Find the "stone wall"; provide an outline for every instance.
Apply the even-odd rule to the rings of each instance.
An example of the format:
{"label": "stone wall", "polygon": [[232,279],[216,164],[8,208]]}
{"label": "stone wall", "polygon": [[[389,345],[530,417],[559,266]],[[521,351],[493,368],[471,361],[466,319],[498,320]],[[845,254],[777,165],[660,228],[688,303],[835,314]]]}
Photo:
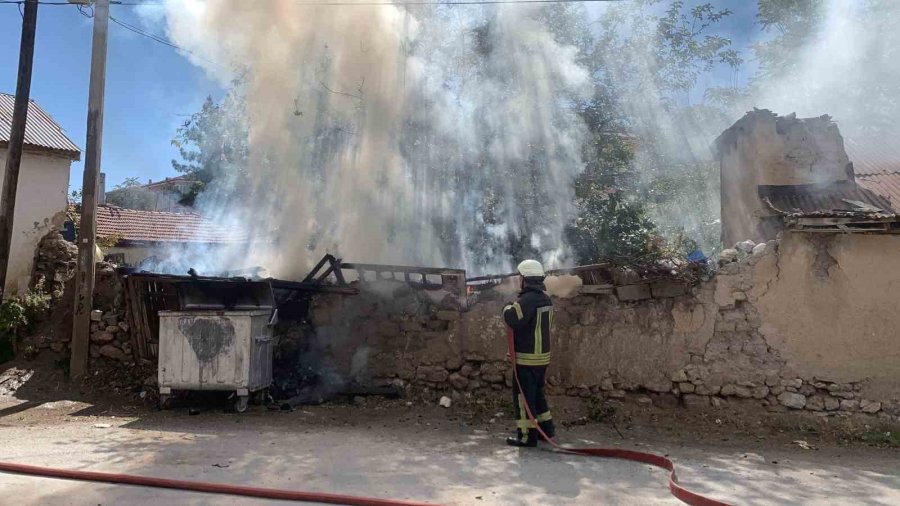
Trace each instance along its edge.
{"label": "stone wall", "polygon": [[[35,333],[25,339],[26,346],[30,345],[37,349],[49,348],[58,353],[69,353],[72,334],[72,321],[74,306],[75,277],[77,270],[77,247],[63,238],[56,230],[43,236],[36,249],[32,282],[32,287],[42,280],[44,290],[52,295],[50,311]],[[132,347],[129,329],[124,317],[124,303],[121,281],[113,265],[105,262],[97,262],[95,275],[94,306],[91,316],[90,356],[94,359],[100,359],[110,365],[133,364]]]}
{"label": "stone wall", "polygon": [[[795,334],[810,339],[799,350],[814,348],[816,337],[827,339],[828,330],[804,317],[796,321],[807,329],[774,316],[772,305],[804,304],[802,292],[792,291],[795,301],[784,300],[783,283],[795,284],[798,274],[787,273],[778,242],[742,244],[741,251],[727,251],[716,276],[689,287],[676,280],[637,281],[631,278],[609,290],[548,278],[556,312],[553,357],[548,379],[550,394],[595,398],[623,398],[630,395],[649,397],[655,405],[713,409],[730,402],[744,402],[772,411],[807,410],[823,414],[878,414],[883,417],[900,416],[900,388],[872,388],[874,384],[900,379],[894,370],[871,371],[863,361],[839,374],[830,364],[847,355],[845,347],[817,350],[818,355],[834,354],[833,362],[807,357],[789,342]],[[514,287],[503,285],[470,295],[467,310],[441,303],[440,293],[413,290],[400,282],[380,282],[368,286],[359,296],[318,295],[311,306],[311,322],[320,341],[330,343],[318,350],[341,371],[358,376],[362,371],[377,384],[419,387],[459,394],[504,391],[511,385],[504,328],[500,318],[501,307],[516,296]],[[870,343],[871,336],[861,332],[848,341],[850,346],[887,347],[880,334]],[[882,333],[890,331],[890,316],[881,315]],[[837,308],[825,304],[815,311],[832,314]],[[804,238],[786,239],[790,249]],[[881,352],[896,361],[894,348]],[[809,264],[797,268],[814,269]]]}

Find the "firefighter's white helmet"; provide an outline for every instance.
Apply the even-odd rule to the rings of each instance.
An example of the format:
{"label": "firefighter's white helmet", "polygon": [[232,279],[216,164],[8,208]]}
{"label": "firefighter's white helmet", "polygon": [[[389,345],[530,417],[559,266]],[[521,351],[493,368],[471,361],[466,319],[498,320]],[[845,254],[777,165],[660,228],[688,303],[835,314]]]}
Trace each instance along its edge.
{"label": "firefighter's white helmet", "polygon": [[523,277],[544,277],[545,275],[542,264],[538,261],[529,259],[523,261],[518,265],[517,270]]}

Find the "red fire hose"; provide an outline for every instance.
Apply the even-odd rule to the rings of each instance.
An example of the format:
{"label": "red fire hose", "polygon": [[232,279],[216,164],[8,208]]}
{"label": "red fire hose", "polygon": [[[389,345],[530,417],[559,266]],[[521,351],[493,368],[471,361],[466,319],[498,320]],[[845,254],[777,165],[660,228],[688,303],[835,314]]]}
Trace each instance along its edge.
{"label": "red fire hose", "polygon": [[[357,506],[430,506],[428,503],[363,497],[335,494],[285,490],[151,477],[99,472],[71,470],[21,464],[0,462],[0,472],[12,473],[63,479],[109,483],[181,490],[259,498]],[[544,433],[535,419],[529,405],[524,401],[524,407],[530,421],[544,439],[561,452],[587,456],[613,458],[635,461],[659,467],[669,471],[668,485],[672,495],[691,506],[730,506],[726,503],[715,500],[690,491],[679,485],[672,461],[662,456],[637,451],[611,448],[575,448],[563,447]],[[512,331],[508,329],[508,342],[515,381],[522,392],[519,379],[515,372],[515,351]]]}

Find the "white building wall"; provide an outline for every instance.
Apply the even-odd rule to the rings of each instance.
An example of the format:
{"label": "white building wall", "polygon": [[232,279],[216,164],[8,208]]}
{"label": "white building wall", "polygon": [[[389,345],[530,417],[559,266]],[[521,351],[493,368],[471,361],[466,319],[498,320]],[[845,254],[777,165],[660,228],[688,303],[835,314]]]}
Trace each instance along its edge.
{"label": "white building wall", "polygon": [[[65,157],[32,153],[27,151],[22,156],[18,183],[14,223],[9,265],[7,273],[6,294],[23,293],[28,287],[30,280],[36,247],[41,238],[54,227],[60,228],[65,219],[65,215],[71,160]],[[0,168],[6,168],[6,150],[0,150]],[[0,193],[4,185],[0,181]],[[5,176],[0,171],[0,180]]]}

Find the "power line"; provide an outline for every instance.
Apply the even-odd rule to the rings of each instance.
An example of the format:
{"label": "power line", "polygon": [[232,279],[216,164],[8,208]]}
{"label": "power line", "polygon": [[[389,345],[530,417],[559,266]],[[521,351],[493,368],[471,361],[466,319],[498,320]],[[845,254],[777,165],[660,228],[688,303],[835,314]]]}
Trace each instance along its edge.
{"label": "power line", "polygon": [[[68,2],[58,1],[60,2],[46,1],[38,1],[37,4],[42,5],[56,5],[60,6],[71,5],[78,5],[76,4],[72,4]],[[16,4],[21,5],[27,2],[24,0],[0,0],[0,4]]]}
{"label": "power line", "polygon": [[[306,0],[297,0],[294,5],[309,6],[417,6],[433,5],[438,6],[471,5],[514,4],[554,4],[577,3],[605,3],[620,2],[626,0],[462,0],[441,2],[441,1],[416,0],[395,2],[375,1],[368,0],[359,2],[348,1],[328,1],[318,2]],[[140,2],[118,1],[113,1],[112,5],[123,6],[162,5],[165,2],[155,1]]]}
{"label": "power line", "polygon": [[207,59],[200,56],[196,53],[180,46],[162,36],[146,31],[136,26],[118,19],[110,15],[109,19],[116,24],[132,32],[150,39],[159,43],[183,52],[188,53],[202,60],[215,65],[221,65],[216,62]]}

